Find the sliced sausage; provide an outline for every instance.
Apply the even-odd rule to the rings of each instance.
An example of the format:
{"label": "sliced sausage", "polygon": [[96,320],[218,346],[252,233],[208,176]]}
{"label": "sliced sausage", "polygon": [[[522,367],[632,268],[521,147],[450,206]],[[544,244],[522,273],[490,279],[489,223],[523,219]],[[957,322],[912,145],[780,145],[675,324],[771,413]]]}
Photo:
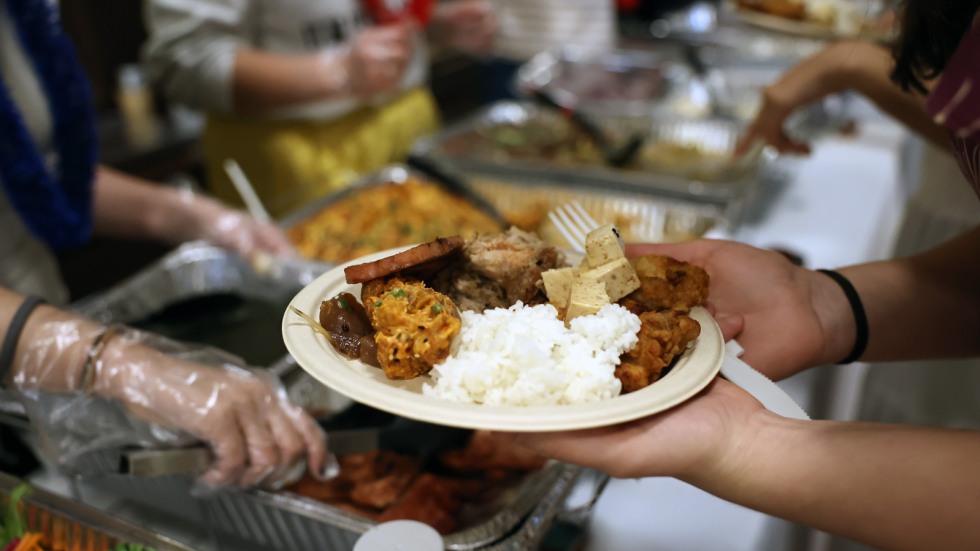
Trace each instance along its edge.
{"label": "sliced sausage", "polygon": [[444,267],[458,255],[463,248],[464,240],[457,235],[428,242],[391,256],[374,261],[345,268],[346,281],[350,284],[362,283],[397,273],[401,273],[422,279],[434,273]]}

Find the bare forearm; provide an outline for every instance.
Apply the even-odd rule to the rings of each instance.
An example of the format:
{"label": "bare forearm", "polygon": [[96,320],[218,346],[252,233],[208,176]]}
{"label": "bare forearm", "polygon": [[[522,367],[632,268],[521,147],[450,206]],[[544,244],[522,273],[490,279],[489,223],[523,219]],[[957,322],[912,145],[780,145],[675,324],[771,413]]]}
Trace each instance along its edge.
{"label": "bare forearm", "polygon": [[892,53],[884,47],[873,43],[849,42],[839,45],[841,60],[841,78],[848,86],[872,101],[878,108],[920,135],[945,149],[949,149],[949,141],[946,131],[929,117],[925,107],[925,96],[903,91],[889,78],[894,65]]}
{"label": "bare forearm", "polygon": [[292,55],[268,53],[251,49],[241,49],[236,53],[233,82],[233,100],[235,113],[244,114],[259,114],[272,110],[348,94],[348,76],[342,53],[334,56],[315,54]]}
{"label": "bare forearm", "polygon": [[940,540],[944,549],[980,549],[980,530],[972,521],[980,511],[980,473],[971,460],[980,452],[980,435],[973,432],[867,424],[828,422],[800,422],[767,415],[761,427],[727,471],[704,473],[687,481],[723,498],[780,517],[889,550],[916,550],[933,548]]}
{"label": "bare forearm", "polygon": [[867,352],[862,359],[870,361],[887,361],[903,359],[946,357],[964,357],[980,355],[980,341],[975,336],[980,333],[980,291],[975,284],[980,278],[980,258],[975,252],[980,246],[980,230],[974,230],[928,252],[906,259],[867,264],[842,270],[851,280],[861,297],[868,316],[870,336]]}
{"label": "bare forearm", "polygon": [[196,237],[200,226],[191,203],[196,200],[192,193],[146,181],[105,167],[100,167],[97,173],[94,197],[94,233],[98,235],[157,241],[170,244],[176,244]]}

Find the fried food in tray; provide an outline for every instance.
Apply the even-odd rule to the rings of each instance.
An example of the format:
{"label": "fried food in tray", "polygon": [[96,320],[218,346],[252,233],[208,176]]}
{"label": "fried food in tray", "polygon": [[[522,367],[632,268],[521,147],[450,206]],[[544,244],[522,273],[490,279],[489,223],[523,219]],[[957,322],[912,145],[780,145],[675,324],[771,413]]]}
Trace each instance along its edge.
{"label": "fried food in tray", "polygon": [[340,475],[328,481],[318,481],[308,475],[285,491],[328,503],[355,514],[380,522],[399,519],[417,520],[430,525],[445,535],[492,515],[500,506],[494,501],[520,483],[524,476],[543,467],[546,460],[518,451],[508,450],[486,432],[476,431],[464,447],[446,451],[431,457],[414,457],[383,450],[339,457]]}
{"label": "fried food in tray", "polygon": [[405,182],[374,185],[351,191],[312,216],[289,228],[287,232],[291,240],[304,257],[330,262],[346,261],[383,250],[432,240],[442,236],[459,235],[465,238],[482,233],[496,233],[502,229],[497,221],[468,201],[432,183],[411,177]]}

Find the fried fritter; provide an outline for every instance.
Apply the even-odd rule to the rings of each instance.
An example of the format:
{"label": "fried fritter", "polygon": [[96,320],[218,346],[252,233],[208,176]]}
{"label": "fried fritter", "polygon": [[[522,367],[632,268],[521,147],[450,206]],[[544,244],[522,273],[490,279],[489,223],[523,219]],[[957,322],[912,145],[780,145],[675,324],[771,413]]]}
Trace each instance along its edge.
{"label": "fried fritter", "polygon": [[657,312],[645,312],[639,315],[641,322],[638,344],[630,351],[623,355],[614,375],[622,382],[622,392],[626,393],[641,389],[658,380],[663,370],[677,357],[683,354],[688,344],[700,336],[700,324],[686,314],[671,310],[665,310]]}
{"label": "fried fritter", "polygon": [[405,380],[426,374],[435,366],[450,356],[452,342],[461,329],[461,319],[457,307],[449,297],[427,287],[420,281],[408,278],[393,277],[384,281],[374,280],[362,286],[362,300],[375,332],[375,341],[378,347],[378,359],[385,374],[389,379]]}
{"label": "fried fritter", "polygon": [[702,305],[706,302],[708,294],[709,277],[703,268],[666,256],[656,255],[649,255],[631,259],[642,286],[625,298],[629,301],[634,301],[642,306],[643,311],[675,310],[688,313],[693,307]]}

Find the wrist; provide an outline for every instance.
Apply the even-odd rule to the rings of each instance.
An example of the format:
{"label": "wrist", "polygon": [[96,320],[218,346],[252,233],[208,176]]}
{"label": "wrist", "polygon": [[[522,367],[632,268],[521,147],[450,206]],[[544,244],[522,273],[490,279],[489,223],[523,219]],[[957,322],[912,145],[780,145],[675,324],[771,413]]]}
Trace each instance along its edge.
{"label": "wrist", "polygon": [[349,47],[339,50],[323,51],[312,56],[314,81],[317,86],[317,95],[322,98],[342,96],[348,96],[352,94],[351,75],[352,56]]}
{"label": "wrist", "polygon": [[815,365],[838,363],[842,358],[848,357],[854,349],[858,330],[854,311],[843,288],[834,279],[823,273],[810,271],[808,275],[811,285],[811,300],[823,337],[824,343],[820,350],[820,356],[812,363]]}
{"label": "wrist", "polygon": [[740,423],[732,424],[732,430],[709,462],[676,478],[717,495],[723,495],[730,500],[739,495],[752,495],[754,483],[761,476],[765,476],[772,457],[779,457],[780,451],[808,426],[804,421],[782,417],[764,409],[759,409]]}

